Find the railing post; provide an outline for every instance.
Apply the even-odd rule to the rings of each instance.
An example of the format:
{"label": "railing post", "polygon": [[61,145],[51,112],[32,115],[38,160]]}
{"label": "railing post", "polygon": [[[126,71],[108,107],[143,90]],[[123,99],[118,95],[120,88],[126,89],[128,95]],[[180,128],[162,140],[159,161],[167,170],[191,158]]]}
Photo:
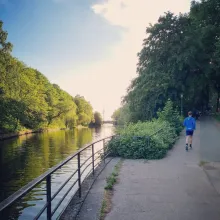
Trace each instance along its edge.
{"label": "railing post", "polygon": [[52,218],[51,213],[51,175],[48,175],[46,178],[46,188],[47,192],[46,190],[47,194],[47,220],[51,220],[51,216]]}
{"label": "railing post", "polygon": [[92,144],[92,163],[93,175],[94,177],[95,171],[94,158],[94,144]]}
{"label": "railing post", "polygon": [[81,177],[80,162],[80,151],[77,155],[78,165],[78,182],[79,190],[78,188],[79,192],[79,198],[81,198]]}
{"label": "railing post", "polygon": [[105,139],[103,139],[103,156],[104,160],[103,158],[104,162],[105,164],[105,153],[106,155],[105,148]]}

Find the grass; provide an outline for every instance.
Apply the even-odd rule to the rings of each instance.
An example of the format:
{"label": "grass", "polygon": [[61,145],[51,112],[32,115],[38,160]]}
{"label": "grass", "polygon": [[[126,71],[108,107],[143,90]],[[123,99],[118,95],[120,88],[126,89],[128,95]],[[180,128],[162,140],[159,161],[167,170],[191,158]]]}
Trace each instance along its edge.
{"label": "grass", "polygon": [[123,161],[121,159],[114,168],[113,172],[111,174],[106,180],[106,184],[104,194],[104,196],[100,212],[100,220],[104,220],[106,215],[111,211],[112,203],[112,199],[114,186],[117,182],[118,181],[118,177],[120,170]]}
{"label": "grass", "polygon": [[204,161],[200,161],[199,166],[201,167],[208,163],[209,162]]}
{"label": "grass", "polygon": [[117,182],[117,178],[119,174],[120,168],[122,164],[122,160],[121,159],[115,167],[114,170],[110,176],[106,179],[106,183],[105,190],[113,190],[113,187],[116,182]]}
{"label": "grass", "polygon": [[111,200],[113,194],[112,191],[106,190],[104,192],[104,196],[101,209],[100,212],[100,220],[104,220],[106,215],[110,212],[111,208],[112,205]]}

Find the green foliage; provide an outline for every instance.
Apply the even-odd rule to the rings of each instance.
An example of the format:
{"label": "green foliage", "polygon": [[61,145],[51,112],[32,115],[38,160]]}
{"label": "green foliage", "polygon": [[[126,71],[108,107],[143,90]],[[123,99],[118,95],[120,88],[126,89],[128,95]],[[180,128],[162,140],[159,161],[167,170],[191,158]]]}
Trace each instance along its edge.
{"label": "green foliage", "polygon": [[103,121],[102,117],[100,113],[96,111],[94,114],[94,119],[92,123],[90,124],[93,126],[101,126],[103,122]]}
{"label": "green foliage", "polygon": [[173,103],[171,100],[168,100],[163,110],[164,111],[158,111],[157,116],[159,121],[165,121],[169,122],[170,126],[175,128],[176,130],[177,136],[182,130],[182,125],[183,117],[181,117],[178,113],[178,111],[174,108]]}
{"label": "green foliage", "polygon": [[202,167],[208,163],[209,162],[204,161],[200,161],[199,166]]}
{"label": "green foliage", "polygon": [[117,178],[119,174],[120,169],[122,164],[122,160],[121,159],[115,167],[114,170],[108,178],[107,176],[105,190],[113,190],[113,187],[117,181]]}
{"label": "green foliage", "polygon": [[100,219],[104,219],[106,212],[107,206],[107,202],[105,198],[102,203],[101,209],[100,212]]}
{"label": "green foliage", "polygon": [[128,124],[131,119],[130,116],[130,111],[128,105],[125,105],[120,108],[114,111],[113,116],[112,114],[112,119],[114,120],[117,125],[124,125]]}
{"label": "green foliage", "polygon": [[[201,2],[197,1],[192,2],[191,10],[189,14],[181,14],[177,16],[169,12],[159,18],[157,23],[146,29],[146,39],[144,39],[143,47],[138,55],[139,59],[137,70],[138,76],[131,84],[128,90],[128,94],[125,96],[124,101],[129,107],[130,113],[130,120],[134,122],[146,120],[154,118],[158,110],[164,107],[166,100],[171,99],[180,113],[181,98],[179,97],[183,94],[184,113],[194,108],[200,110],[204,110],[210,105],[215,106],[216,112],[219,108],[220,88],[220,42],[219,38],[220,34],[220,2],[217,0],[202,0]],[[211,100],[212,96],[216,96],[216,100]]]}
{"label": "green foliage", "polygon": [[164,107],[163,111],[158,112],[158,118],[151,121],[143,122],[131,123],[127,126],[119,130],[118,131],[119,136],[110,141],[108,146],[110,150],[112,155],[116,156],[120,156],[124,158],[141,159],[160,159],[164,157],[169,149],[173,146],[178,134],[182,129],[182,118],[178,115],[173,106],[173,103],[169,100]]}
{"label": "green foliage", "polygon": [[8,33],[7,32],[3,30],[3,23],[0,19],[0,47],[1,45],[0,50],[0,54],[6,54],[12,51],[12,47],[13,47],[11,43],[9,42],[7,42],[7,37]]}
{"label": "green foliage", "polygon": [[114,121],[118,121],[119,120],[121,108],[120,108],[116,110],[115,110],[112,115],[111,117]]}
{"label": "green foliage", "polygon": [[37,70],[26,66],[26,65],[10,55],[13,46],[7,40],[7,33],[2,28],[4,22],[0,21],[0,113],[0,132],[8,132],[19,131],[25,129],[35,129],[51,127],[73,128],[78,125],[88,126],[93,119],[93,110],[91,105],[83,97],[77,96],[74,98],[66,92],[61,89],[58,85],[51,84],[46,77]]}
{"label": "green foliage", "polygon": [[76,102],[77,107],[78,123],[79,124],[85,126],[87,126],[94,120],[93,109],[90,103],[86,101],[84,97],[77,95],[74,99],[75,104]]}
{"label": "green foliage", "polygon": [[106,190],[112,190],[114,185],[117,181],[116,177],[114,176],[116,175],[112,175],[108,177],[106,181],[107,183],[107,185],[105,187]]}

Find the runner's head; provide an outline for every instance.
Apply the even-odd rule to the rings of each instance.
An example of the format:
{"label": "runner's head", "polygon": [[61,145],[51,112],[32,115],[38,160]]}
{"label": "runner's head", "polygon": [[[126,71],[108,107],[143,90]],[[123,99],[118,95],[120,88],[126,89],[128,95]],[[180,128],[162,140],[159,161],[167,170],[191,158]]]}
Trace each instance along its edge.
{"label": "runner's head", "polygon": [[190,110],[188,113],[189,118],[190,117],[192,116],[192,112]]}

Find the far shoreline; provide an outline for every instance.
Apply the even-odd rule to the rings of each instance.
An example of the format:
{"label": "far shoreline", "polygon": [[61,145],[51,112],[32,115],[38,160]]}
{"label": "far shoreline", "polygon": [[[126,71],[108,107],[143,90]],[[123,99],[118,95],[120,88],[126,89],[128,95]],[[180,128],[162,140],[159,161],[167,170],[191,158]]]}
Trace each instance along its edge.
{"label": "far shoreline", "polygon": [[[65,130],[71,130],[73,129],[63,128],[46,128],[46,129],[30,130],[26,130],[17,132],[1,133],[0,134],[0,141],[3,141],[9,139],[15,138],[17,137],[26,135],[36,133],[40,133],[49,132]],[[92,126],[94,127],[86,126],[88,127],[80,125],[79,126],[72,128],[75,129],[92,128],[98,127],[96,126]],[[100,125],[99,127],[101,127]]]}

